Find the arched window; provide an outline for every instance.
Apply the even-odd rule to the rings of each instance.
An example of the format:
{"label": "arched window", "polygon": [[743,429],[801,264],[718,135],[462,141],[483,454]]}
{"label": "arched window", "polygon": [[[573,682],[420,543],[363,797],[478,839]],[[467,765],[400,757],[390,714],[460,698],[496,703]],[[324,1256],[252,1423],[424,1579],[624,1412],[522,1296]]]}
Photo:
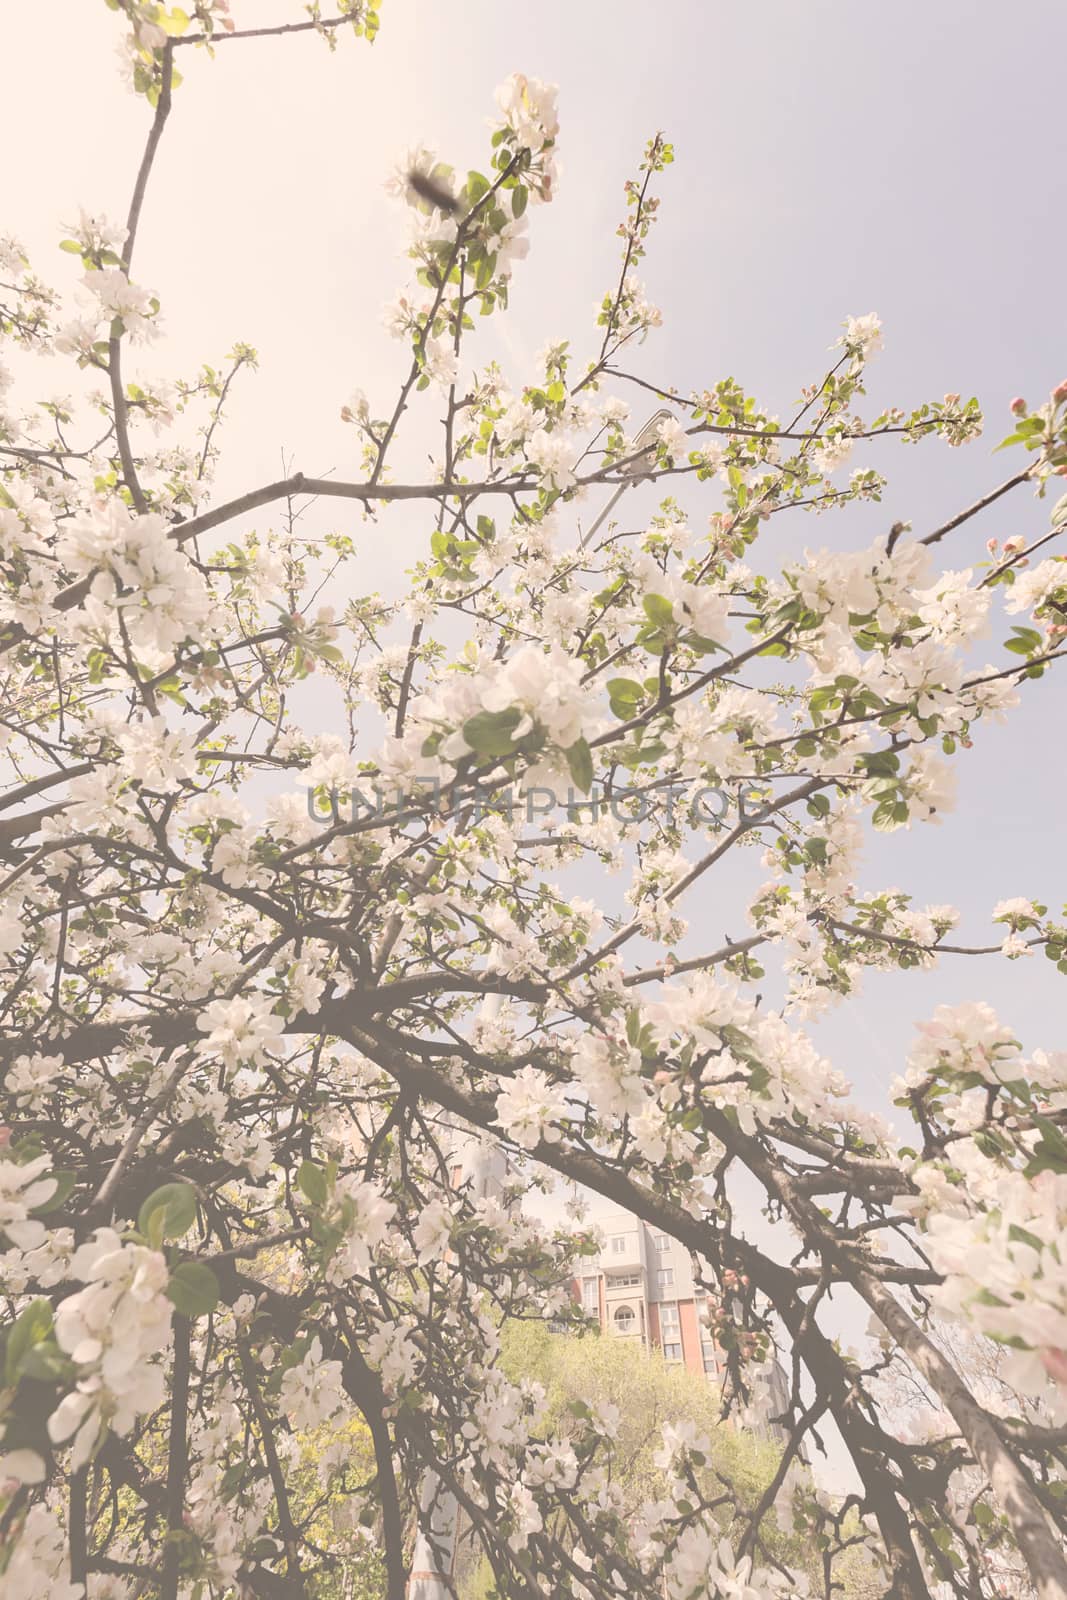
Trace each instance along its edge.
{"label": "arched window", "polygon": [[635,1321],[635,1315],[631,1306],[621,1305],[614,1311],[614,1321],[617,1333],[626,1334],[632,1332]]}

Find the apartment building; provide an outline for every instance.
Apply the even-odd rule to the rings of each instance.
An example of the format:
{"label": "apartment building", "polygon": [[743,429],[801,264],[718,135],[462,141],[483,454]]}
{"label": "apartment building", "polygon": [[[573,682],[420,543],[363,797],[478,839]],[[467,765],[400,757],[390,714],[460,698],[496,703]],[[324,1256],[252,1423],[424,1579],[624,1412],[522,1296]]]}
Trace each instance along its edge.
{"label": "apartment building", "polygon": [[[642,1222],[632,1212],[585,1193],[590,1205],[587,1220],[604,1239],[600,1256],[583,1258],[581,1276],[573,1281],[572,1290],[588,1315],[596,1318],[603,1334],[638,1343],[646,1352],[658,1352],[664,1360],[715,1382],[722,1372],[723,1359],[705,1320],[707,1297],[694,1280],[690,1252],[670,1236]],[[457,1128],[449,1156],[453,1186],[470,1185],[475,1196],[502,1199],[517,1175],[504,1151],[486,1144],[479,1135]],[[790,1388],[779,1364],[772,1361],[757,1381],[763,1390],[754,1409],[765,1418],[779,1415],[786,1407]],[[781,1427],[764,1421],[753,1425],[758,1434],[784,1443],[785,1433]]]}
{"label": "apartment building", "polygon": [[[724,1361],[705,1320],[707,1297],[694,1280],[689,1251],[665,1233],[648,1226],[627,1210],[599,1203],[591,1208],[588,1220],[604,1238],[600,1256],[586,1259],[581,1278],[574,1281],[573,1290],[588,1315],[596,1318],[603,1334],[639,1343],[648,1352],[658,1352],[667,1363],[680,1365],[714,1383],[720,1375]],[[770,1362],[755,1380],[758,1388],[753,1409],[761,1420],[744,1425],[760,1436],[783,1444],[787,1436],[783,1427],[767,1419],[781,1415],[788,1405],[789,1387],[785,1374],[777,1360]]]}
{"label": "apartment building", "polygon": [[626,1210],[617,1207],[597,1208],[590,1218],[605,1240],[599,1257],[587,1259],[575,1288],[585,1312],[596,1317],[603,1332],[615,1337],[636,1341],[646,1350],[658,1349],[666,1360],[713,1379],[720,1371],[720,1356],[703,1316],[707,1298],[694,1282],[689,1252],[670,1236],[652,1228]]}

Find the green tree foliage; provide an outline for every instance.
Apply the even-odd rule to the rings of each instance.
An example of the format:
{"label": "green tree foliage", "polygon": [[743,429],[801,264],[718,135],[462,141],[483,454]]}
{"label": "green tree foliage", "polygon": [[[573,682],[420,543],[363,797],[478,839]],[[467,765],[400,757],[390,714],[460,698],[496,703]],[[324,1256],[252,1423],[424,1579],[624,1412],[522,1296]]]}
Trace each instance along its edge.
{"label": "green tree foliage", "polygon": [[[618,1408],[617,1434],[597,1464],[620,1493],[623,1518],[634,1522],[644,1504],[664,1496],[669,1478],[655,1460],[662,1447],[664,1425],[690,1425],[696,1434],[706,1436],[711,1447],[703,1471],[712,1495],[716,1477],[731,1485],[721,1508],[723,1535],[736,1534],[773,1479],[781,1458],[781,1444],[723,1419],[719,1388],[681,1365],[668,1364],[656,1353],[649,1355],[635,1343],[602,1336],[594,1331],[585,1336],[553,1332],[545,1322],[513,1322],[503,1329],[502,1365],[511,1381],[534,1380],[547,1390],[546,1424],[555,1437],[566,1437],[569,1429],[577,1431],[586,1409]],[[805,1570],[814,1582],[822,1578],[819,1553],[796,1533],[779,1531],[772,1518],[762,1531],[768,1553],[795,1569]],[[482,1560],[466,1571],[461,1547],[460,1566],[462,1600],[490,1600],[495,1593],[488,1564]],[[804,1495],[815,1490],[807,1467],[794,1472]],[[845,1592],[860,1598],[866,1592],[850,1584]]]}

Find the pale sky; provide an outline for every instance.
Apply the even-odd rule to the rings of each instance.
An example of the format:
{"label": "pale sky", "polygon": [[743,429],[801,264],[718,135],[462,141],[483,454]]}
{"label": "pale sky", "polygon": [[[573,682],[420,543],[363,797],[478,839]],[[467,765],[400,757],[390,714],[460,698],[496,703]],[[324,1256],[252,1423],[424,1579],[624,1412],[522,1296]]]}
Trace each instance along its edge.
{"label": "pale sky", "polygon": [[[380,309],[403,285],[402,220],[382,184],[405,147],[424,140],[460,169],[485,164],[494,85],[516,69],[560,84],[562,179],[556,203],[533,212],[531,257],[516,268],[509,319],[478,329],[479,351],[499,357],[517,388],[533,377],[532,354],[551,338],[571,337],[583,356],[594,345],[593,307],[615,278],[622,189],[648,136],[662,127],[678,157],[661,182],[662,217],[641,270],[665,323],[633,364],[646,377],[687,390],[732,374],[773,413],[786,413],[802,385],[820,378],[844,316],[876,310],[885,322],[886,349],[872,368],[866,411],[977,392],[989,416],[984,439],[956,452],[934,442],[853,456],[890,476],[885,503],[819,519],[783,518],[752,563],[766,571],[777,554],[806,546],[866,544],[900,518],[927,532],[1020,464],[991,448],[1008,430],[1007,401],[1017,392],[1036,400],[1067,375],[1062,281],[1065,227],[1062,91],[1067,15],[1059,0],[1035,0],[1022,11],[983,0],[905,0],[878,8],[837,0],[736,6],[691,0],[660,8],[625,0],[541,0],[537,6],[386,0],[374,49],[346,38],[332,57],[317,38],[222,45],[214,61],[188,51],[143,218],[134,277],[161,295],[169,337],[151,353],[150,370],[190,374],[241,338],[259,347],[262,371],[241,383],[229,411],[218,498],[278,477],[281,451],[305,472],[355,475],[353,435],[338,422],[339,405],[358,385],[379,414],[390,407],[407,358],[380,325]],[[119,82],[116,53],[122,22],[96,0],[5,0],[5,58],[16,65],[0,107],[5,158],[0,226],[23,239],[43,277],[71,284],[77,265],[54,248],[78,205],[124,218],[150,111]],[[959,905],[965,941],[994,942],[988,911],[1004,895],[1029,894],[1058,909],[1067,897],[1062,794],[1067,771],[1061,693],[1043,681],[1003,728],[985,727],[959,763],[960,805],[947,823],[872,840],[862,884],[911,888],[919,901]],[[944,962],[934,975],[868,977],[863,997],[812,1029],[868,1106],[883,1108],[917,1021],[941,1001],[988,998],[1029,1044],[1065,1048],[1065,980],[1042,959]],[[312,515],[354,534],[361,548],[360,589],[389,586],[424,547],[417,513],[403,538],[364,528],[356,512],[334,503]],[[939,546],[948,567],[982,560],[986,537],[1045,532],[1048,506],[1013,497]],[[751,856],[716,882],[694,924],[692,949],[744,930],[741,890],[766,876]],[[297,18],[295,0],[233,0],[239,25]],[[692,486],[679,494],[697,527],[715,502]],[[982,658],[1001,662],[1006,627],[997,623]]]}

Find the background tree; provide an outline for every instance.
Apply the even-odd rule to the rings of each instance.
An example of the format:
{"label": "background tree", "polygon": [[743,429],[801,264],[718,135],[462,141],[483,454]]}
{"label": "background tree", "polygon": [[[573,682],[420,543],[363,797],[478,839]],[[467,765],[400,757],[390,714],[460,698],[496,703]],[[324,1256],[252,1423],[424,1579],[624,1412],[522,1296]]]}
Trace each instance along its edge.
{"label": "background tree", "polygon": [[[420,150],[395,185],[411,211],[414,284],[390,311],[406,369],[393,404],[345,403],[363,457],[359,477],[287,475],[215,505],[209,490],[224,408],[249,349],[172,387],[131,375],[131,355],[158,331],[160,300],[135,277],[136,235],[183,68],[254,33],[375,34],[377,16],[358,1],[269,30],[238,28],[220,0],[180,9],[116,0],[150,122],[125,225],[85,213],[63,243],[82,268],[75,316],[8,240],[0,252],[0,332],[14,353],[0,421],[5,874],[0,879],[3,1361],[0,1529],[5,1596],[328,1594],[360,1521],[378,1529],[389,1600],[406,1590],[411,1508],[428,1469],[459,1502],[502,1595],[666,1596],[803,1594],[772,1532],[795,1463],[834,1430],[852,1463],[855,1488],[842,1505],[803,1511],[831,1595],[860,1515],[888,1597],[994,1594],[1010,1540],[1040,1600],[1066,1595],[1063,1399],[1067,1376],[1067,1057],[1030,1055],[984,1004],[937,1008],[893,1093],[916,1130],[903,1146],[810,1045],[795,1018],[853,993],[863,971],[1038,949],[1067,971],[1067,925],[1028,898],[996,905],[1005,940],[988,951],[951,943],[952,909],[856,886],[864,818],[887,830],[940,817],[950,799],[950,759],[1063,656],[1065,503],[1028,509],[1035,531],[975,562],[968,524],[981,508],[1023,488],[1039,500],[1067,464],[1067,384],[1037,407],[1012,403],[1017,468],[976,503],[920,537],[899,524],[870,548],[755,567],[768,519],[879,497],[875,467],[834,479],[849,449],[976,437],[981,411],[958,396],[863,418],[864,372],[882,337],[876,316],[849,317],[831,365],[782,421],[729,378],[682,396],[631,371],[632,350],[660,320],[637,278],[671,145],[655,135],[628,190],[621,266],[589,338],[551,346],[525,376],[475,364],[477,321],[502,312],[532,213],[553,197],[556,91],[516,73],[501,88],[487,163],[464,178]],[[604,1418],[546,1438],[541,1395],[500,1365],[500,1329],[511,1317],[562,1316],[586,1234],[543,1226],[454,1179],[456,1127],[627,1208],[689,1247],[728,1361],[727,1405],[748,1404],[753,1365],[780,1347],[790,1380],[786,1448],[754,1507],[741,1476],[708,1487],[701,1441],[668,1431],[660,1464],[669,1488],[632,1520],[603,1488]],[[310,495],[419,539],[407,594],[365,596],[353,534],[304,535],[298,515]],[[850,1354],[835,1334],[841,1305],[875,1313],[892,1349],[953,1421],[948,1437],[912,1438],[878,1395],[884,1352]],[[770,878],[747,907],[753,932],[690,955],[679,948],[715,867],[759,839]],[[1005,1379],[1049,1408],[1050,1424],[998,1415],[928,1328],[935,1309],[1006,1346]],[[661,498],[642,526],[597,522],[583,507],[641,479]],[[403,435],[418,405],[441,421],[435,465],[399,479]],[[342,1446],[318,1472],[323,1496],[350,1504],[344,1527],[325,1527],[301,1441],[324,1430]],[[65,359],[77,399],[25,404],[35,354]],[[972,641],[1001,608],[1013,620],[1005,655],[975,661]],[[305,686],[311,672],[347,734],[315,731]],[[629,431],[628,392],[667,411],[651,434]],[[754,1237],[734,1217],[755,1187],[769,1223]],[[772,961],[788,986],[779,1010],[760,1003]],[[606,870],[623,866],[628,910],[613,909]],[[981,1545],[982,1506],[999,1521],[995,1561]],[[731,796],[725,820],[700,809],[709,789]]]}
{"label": "background tree", "polygon": [[[719,1512],[725,1537],[743,1535],[745,1522],[775,1477],[781,1453],[770,1429],[756,1427],[754,1417],[739,1418],[733,1427],[722,1426],[720,1393],[717,1385],[630,1342],[588,1332],[585,1336],[556,1332],[543,1322],[517,1322],[505,1326],[501,1359],[503,1370],[516,1384],[529,1377],[546,1388],[544,1423],[546,1436],[579,1434],[590,1411],[602,1421],[606,1433],[597,1464],[619,1497],[618,1508],[625,1522],[636,1524],[645,1506],[669,1493],[670,1480],[660,1464],[665,1454],[664,1434],[705,1440],[705,1465],[699,1476],[709,1500],[721,1496]],[[817,1591],[823,1572],[818,1550],[793,1531],[794,1514],[805,1527],[808,1502],[821,1495],[805,1464],[795,1462],[788,1475],[788,1491],[778,1499],[774,1524],[765,1534],[778,1560],[807,1575]],[[862,1572],[853,1572],[843,1585],[845,1595],[866,1595]],[[852,1535],[860,1545],[866,1539],[853,1514]],[[488,1565],[483,1559],[479,1576],[486,1577]],[[872,1571],[871,1583],[881,1582]]]}

